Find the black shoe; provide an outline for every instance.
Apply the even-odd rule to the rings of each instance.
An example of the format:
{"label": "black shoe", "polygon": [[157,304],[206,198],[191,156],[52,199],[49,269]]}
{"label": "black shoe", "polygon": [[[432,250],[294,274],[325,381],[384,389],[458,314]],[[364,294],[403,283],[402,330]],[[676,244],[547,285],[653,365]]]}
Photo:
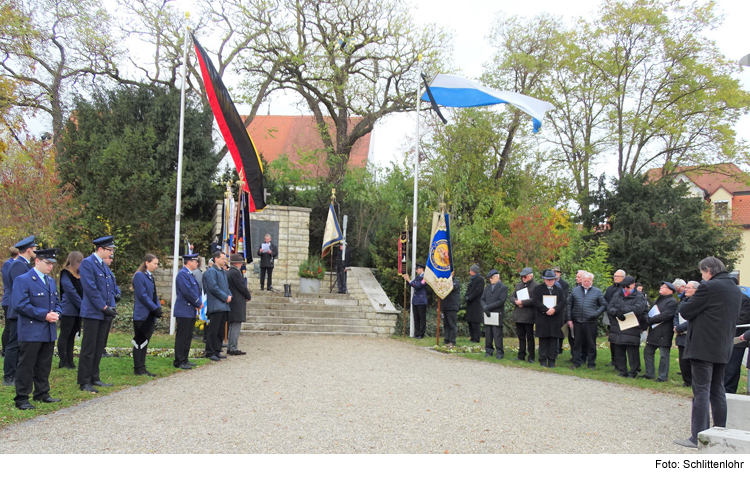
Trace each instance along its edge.
{"label": "black shoe", "polygon": [[484,357],[487,358],[492,357],[492,354],[488,353],[485,353]]}
{"label": "black shoe", "polygon": [[667,381],[668,380],[657,379],[656,382],[659,383],[663,383]]}
{"label": "black shoe", "polygon": [[691,388],[692,386],[692,385],[687,383],[683,383],[682,387],[683,386],[684,387]]}
{"label": "black shoe", "polygon": [[571,370],[575,370],[579,369],[581,365],[575,364],[573,364],[570,368]]}
{"label": "black shoe", "polygon": [[270,285],[267,289],[267,291],[273,291],[273,289]]}
{"label": "black shoe", "polygon": [[528,361],[528,363],[534,363],[535,361],[535,359],[533,358],[529,358]]}
{"label": "black shoe", "polygon": [[606,366],[614,366],[614,361],[610,361]]}
{"label": "black shoe", "polygon": [[95,388],[90,384],[83,384],[85,385],[80,385],[80,390],[83,391],[94,393],[98,393],[98,390]]}
{"label": "black shoe", "polygon": [[235,356],[240,354],[239,350],[228,350],[226,355]]}
{"label": "black shoe", "polygon": [[519,357],[515,357],[517,358],[513,359],[513,361],[525,361],[525,358]]}
{"label": "black shoe", "polygon": [[676,444],[687,448],[696,449],[698,448],[696,443],[689,438],[688,439],[680,440],[675,440],[674,443]]}
{"label": "black shoe", "polygon": [[221,354],[219,354],[217,355],[216,356],[221,359],[226,359],[227,357],[228,356]]}
{"label": "black shoe", "polygon": [[59,398],[53,398],[48,395],[46,397],[42,398],[40,398],[34,397],[33,400],[38,401],[40,401],[44,403],[56,403],[61,401],[61,399]]}
{"label": "black shoe", "polygon": [[3,386],[15,386],[15,378],[11,377],[13,378],[4,379],[3,382]]}
{"label": "black shoe", "polygon": [[500,355],[496,356],[496,359],[500,360],[504,358],[504,355]]}
{"label": "black shoe", "polygon": [[143,375],[151,377],[156,377],[156,375],[144,369],[144,371]]}
{"label": "black shoe", "polygon": [[637,375],[634,373],[629,373],[626,375],[628,378],[635,379]]}
{"label": "black shoe", "polygon": [[591,370],[595,370],[595,365],[588,365],[587,368]]}
{"label": "black shoe", "polygon": [[183,364],[178,367],[175,367],[184,370],[188,370],[193,369],[191,368],[193,367],[188,364]]}
{"label": "black shoe", "polygon": [[548,368],[555,368],[556,366],[554,362],[550,362],[548,365]]}
{"label": "black shoe", "polygon": [[17,402],[16,407],[21,410],[32,410],[36,409],[36,407],[28,402],[27,400],[26,402],[18,404]]}
{"label": "black shoe", "polygon": [[187,362],[187,365],[192,366],[190,367],[194,367],[198,365],[197,364],[192,362]]}
{"label": "black shoe", "polygon": [[209,357],[210,360],[215,361],[221,361],[221,358],[218,357],[214,355],[213,355]]}
{"label": "black shoe", "polygon": [[102,387],[112,387],[113,385],[114,384],[106,383],[105,383],[101,381],[96,381],[92,383],[92,385]]}
{"label": "black shoe", "polygon": [[646,379],[650,380],[652,380],[655,378],[652,376],[646,375],[642,375],[638,377]]}

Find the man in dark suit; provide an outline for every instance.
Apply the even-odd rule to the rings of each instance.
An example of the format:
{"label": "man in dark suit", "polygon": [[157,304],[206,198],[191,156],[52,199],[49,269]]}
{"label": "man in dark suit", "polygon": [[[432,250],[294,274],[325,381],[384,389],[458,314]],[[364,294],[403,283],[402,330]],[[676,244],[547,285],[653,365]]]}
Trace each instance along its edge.
{"label": "man in dark suit", "polygon": [[260,258],[260,289],[263,290],[266,276],[268,277],[267,288],[268,291],[272,291],[272,274],[274,266],[274,261],[278,256],[278,248],[272,241],[270,234],[265,234],[264,241],[258,251],[258,254]]}
{"label": "man in dark suit", "polygon": [[105,260],[111,256],[115,247],[113,235],[94,239],[95,252],[83,260],[79,269],[83,293],[80,315],[82,320],[82,328],[83,334],[78,369],[78,383],[82,391],[99,392],[94,386],[112,386],[101,381],[99,377],[99,366],[106,343],[109,329],[116,314],[115,309],[115,294],[114,277]]}
{"label": "man in dark suit", "polygon": [[469,327],[470,341],[478,344],[481,340],[481,324],[483,321],[483,313],[481,305],[481,299],[484,289],[484,280],[480,274],[480,269],[478,265],[473,265],[470,269],[471,278],[465,294],[465,300],[467,305],[466,312],[466,320]]}
{"label": "man in dark suit", "polygon": [[61,309],[55,280],[49,275],[56,261],[57,249],[37,250],[34,268],[15,279],[11,304],[18,316],[18,338],[20,346],[20,354],[16,380],[16,395],[14,400],[16,407],[22,410],[36,409],[29,401],[33,383],[33,399],[45,403],[53,403],[61,401],[49,395],[49,378],[57,333],[56,323],[60,316]]}
{"label": "man in dark suit", "polygon": [[238,342],[242,323],[246,321],[247,309],[246,304],[251,299],[251,295],[247,287],[247,280],[243,275],[240,269],[244,262],[244,258],[242,254],[237,253],[230,255],[230,267],[227,273],[227,280],[232,299],[229,304],[228,331],[228,342],[227,355],[244,355],[247,353],[238,349]]}
{"label": "man in dark suit", "polygon": [[692,371],[692,382],[693,396],[691,423],[691,435],[688,439],[674,441],[679,445],[691,448],[697,448],[697,433],[710,428],[709,408],[710,404],[714,427],[726,427],[727,407],[724,385],[724,377],[725,367],[731,356],[736,321],[738,319],[743,295],[730,277],[723,263],[715,257],[709,257],[702,260],[699,265],[703,280],[693,296],[680,307],[680,313],[688,322],[686,346],[683,357],[690,360]]}
{"label": "man in dark suit", "polygon": [[[488,274],[490,285],[486,286],[480,301],[485,317],[485,357],[491,357],[493,354],[493,341],[497,359],[502,359],[504,356],[503,337],[504,317],[504,307],[508,292],[507,286],[502,283],[498,272],[493,268]],[[498,313],[498,325],[488,324],[488,319],[494,313]]]}
{"label": "man in dark suit", "polygon": [[188,357],[196,318],[196,310],[203,308],[200,284],[192,272],[198,268],[198,253],[183,256],[183,267],[178,273],[176,279],[176,297],[174,305],[173,314],[176,320],[175,339],[175,358],[173,366],[184,370],[192,368],[195,364],[190,362]]}
{"label": "man in dark suit", "polygon": [[[5,350],[3,386],[15,386],[15,377],[18,363],[19,349],[17,330],[17,325],[18,315],[13,308],[11,295],[11,302],[8,309],[6,320],[6,328],[8,331],[8,339]],[[10,265],[8,272],[8,284],[4,287],[12,293],[13,284],[15,279],[31,270],[33,266],[34,251],[37,246],[34,235],[18,242],[15,246],[19,251],[19,255]]]}

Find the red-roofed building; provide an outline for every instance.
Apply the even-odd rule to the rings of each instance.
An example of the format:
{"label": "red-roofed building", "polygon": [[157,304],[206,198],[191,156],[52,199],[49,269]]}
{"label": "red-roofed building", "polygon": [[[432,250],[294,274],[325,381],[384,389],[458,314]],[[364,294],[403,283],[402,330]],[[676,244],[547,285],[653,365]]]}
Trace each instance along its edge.
{"label": "red-roofed building", "polygon": [[[735,268],[739,275],[742,284],[742,274],[745,274],[745,284],[750,283],[750,175],[732,163],[722,163],[704,168],[678,168],[674,174],[676,181],[688,184],[691,193],[704,199],[712,204],[716,218],[726,220],[743,227],[743,254]],[[662,169],[656,168],[648,171],[648,179],[655,180],[661,178],[663,174]]]}
{"label": "red-roofed building", "polygon": [[[270,164],[283,154],[298,167],[302,158],[310,155],[313,161],[305,166],[313,176],[319,177],[328,175],[328,169],[325,163],[326,155],[321,137],[313,116],[283,116],[273,115],[267,116],[257,115],[249,125],[247,130],[261,155]],[[366,166],[370,145],[371,134],[369,133],[356,141],[350,154],[349,165],[353,167],[362,167]],[[332,118],[326,117],[331,137],[335,140],[335,129]],[[360,121],[362,117],[352,117],[348,119],[350,129]]]}

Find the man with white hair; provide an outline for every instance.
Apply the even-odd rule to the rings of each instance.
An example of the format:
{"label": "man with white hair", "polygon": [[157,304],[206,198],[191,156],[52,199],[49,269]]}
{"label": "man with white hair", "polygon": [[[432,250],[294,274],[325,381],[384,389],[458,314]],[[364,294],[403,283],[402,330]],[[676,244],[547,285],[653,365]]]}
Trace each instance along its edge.
{"label": "man with white hair", "polygon": [[677,294],[679,299],[682,299],[684,295],[686,284],[687,284],[683,279],[677,278],[672,283],[676,290],[676,294]]}
{"label": "man with white hair", "polygon": [[594,369],[596,360],[596,345],[597,323],[599,317],[606,310],[606,303],[601,290],[593,286],[594,274],[584,271],[579,271],[581,285],[573,288],[567,306],[567,323],[573,336],[572,357],[573,364],[570,369],[578,369],[584,362],[582,354],[585,350],[586,356],[585,361],[589,369]]}

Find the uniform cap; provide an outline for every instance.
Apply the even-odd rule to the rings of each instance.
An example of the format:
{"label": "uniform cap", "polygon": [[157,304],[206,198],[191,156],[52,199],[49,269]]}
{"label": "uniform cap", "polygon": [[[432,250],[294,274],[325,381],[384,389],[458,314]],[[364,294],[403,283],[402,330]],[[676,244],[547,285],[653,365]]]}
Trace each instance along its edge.
{"label": "uniform cap", "polygon": [[97,248],[101,247],[102,248],[112,248],[116,247],[114,241],[114,236],[103,236],[105,237],[100,237],[93,240],[92,242]]}
{"label": "uniform cap", "polygon": [[55,248],[48,249],[40,250],[35,251],[36,258],[56,262],[56,258],[58,253],[59,253],[59,249]]}
{"label": "uniform cap", "polygon": [[14,245],[14,247],[20,250],[24,250],[30,247],[37,247],[38,245],[35,241],[35,236],[32,235],[20,241]]}

